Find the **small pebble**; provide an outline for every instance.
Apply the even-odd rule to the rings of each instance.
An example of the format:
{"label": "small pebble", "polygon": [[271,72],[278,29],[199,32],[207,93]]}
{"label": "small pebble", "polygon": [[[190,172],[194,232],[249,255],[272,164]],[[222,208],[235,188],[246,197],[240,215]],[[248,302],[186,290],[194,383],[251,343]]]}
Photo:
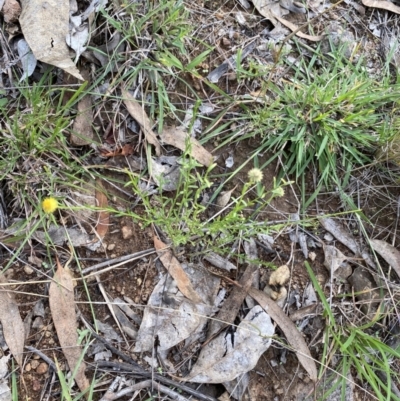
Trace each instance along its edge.
{"label": "small pebble", "polygon": [[133,237],[133,233],[132,228],[131,228],[127,226],[123,226],[121,230],[122,232],[122,236],[125,240],[129,239]]}
{"label": "small pebble", "polygon": [[37,391],[41,390],[41,384],[39,380],[35,379],[34,378],[32,385],[32,387],[33,391],[37,392]]}
{"label": "small pebble", "polygon": [[116,244],[109,244],[107,248],[110,252],[111,251],[115,249]]}
{"label": "small pebble", "polygon": [[31,363],[31,368],[35,370],[37,369],[37,368],[40,364],[41,363],[37,360],[32,360]]}
{"label": "small pebble", "polygon": [[31,364],[30,363],[26,363],[28,364],[25,366],[25,371],[28,372],[32,370]]}
{"label": "small pebble", "polygon": [[43,362],[41,363],[40,364],[36,370],[37,373],[40,374],[44,374],[48,371],[48,367],[47,363]]}
{"label": "small pebble", "polygon": [[29,266],[25,266],[24,268],[24,272],[29,275],[33,274],[34,271],[33,268],[32,268]]}

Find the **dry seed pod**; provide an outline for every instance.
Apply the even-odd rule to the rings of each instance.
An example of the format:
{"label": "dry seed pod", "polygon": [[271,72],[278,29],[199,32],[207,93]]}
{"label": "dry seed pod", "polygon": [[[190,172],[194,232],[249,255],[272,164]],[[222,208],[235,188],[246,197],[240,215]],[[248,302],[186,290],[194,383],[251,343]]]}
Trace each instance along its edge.
{"label": "dry seed pod", "polygon": [[222,208],[226,206],[229,202],[233,191],[236,189],[236,185],[234,188],[228,191],[221,192],[221,193],[216,200],[216,205]]}

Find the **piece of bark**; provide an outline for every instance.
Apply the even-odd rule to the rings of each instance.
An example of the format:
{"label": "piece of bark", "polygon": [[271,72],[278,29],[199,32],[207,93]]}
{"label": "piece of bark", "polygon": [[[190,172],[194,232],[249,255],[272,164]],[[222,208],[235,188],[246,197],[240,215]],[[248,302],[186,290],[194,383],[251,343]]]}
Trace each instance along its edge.
{"label": "piece of bark", "polygon": [[240,307],[246,297],[248,289],[252,286],[253,276],[258,272],[258,266],[254,264],[249,263],[245,271],[239,281],[239,285],[232,288],[231,292],[216,316],[211,322],[207,337],[207,343],[226,327],[234,322]]}

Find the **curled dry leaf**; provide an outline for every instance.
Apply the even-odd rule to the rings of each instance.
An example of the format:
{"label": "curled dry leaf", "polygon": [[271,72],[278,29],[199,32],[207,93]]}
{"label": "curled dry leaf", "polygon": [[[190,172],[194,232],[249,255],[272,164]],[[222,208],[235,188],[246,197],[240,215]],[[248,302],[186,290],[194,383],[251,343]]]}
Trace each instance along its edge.
{"label": "curled dry leaf", "polygon": [[240,375],[249,371],[255,367],[260,357],[270,346],[275,329],[268,314],[263,311],[261,307],[258,305],[253,308],[249,312],[239,325],[235,333],[222,333],[204,346],[195,365],[188,376],[185,380],[198,383],[221,383],[233,380]]}
{"label": "curled dry leaf", "polygon": [[193,287],[189,278],[176,258],[170,249],[167,249],[167,246],[160,240],[154,235],[154,245],[158,255],[160,259],[164,266],[177,283],[178,288],[185,296],[197,304],[203,301],[201,299]]}
{"label": "curled dry leaf", "polygon": [[382,256],[382,257],[395,271],[400,278],[400,252],[396,248],[384,241],[375,239],[370,241],[371,247]]}
{"label": "curled dry leaf", "polygon": [[73,278],[72,274],[68,268],[63,268],[57,258],[57,270],[50,285],[49,292],[49,300],[50,308],[54,324],[61,347],[66,358],[71,372],[76,370],[76,374],[74,378],[79,388],[83,393],[89,386],[89,382],[85,375],[85,363],[81,360],[82,348],[78,345],[77,318],[75,311],[74,288]]}
{"label": "curled dry leaf", "polygon": [[8,291],[9,287],[2,288],[1,283],[6,283],[6,280],[2,274],[0,274],[0,319],[3,329],[4,339],[19,366],[22,366],[22,359],[24,347],[25,335],[24,324],[19,313],[18,306],[16,302],[12,291]]}
{"label": "curled dry leaf", "polygon": [[185,130],[179,127],[165,127],[161,136],[163,143],[173,146],[183,151],[187,150],[188,141],[190,141],[190,153],[192,157],[204,166],[209,167],[213,162],[213,157],[196,139],[191,137]]}
{"label": "curled dry leaf", "polygon": [[58,67],[81,80],[84,80],[70,57],[69,49],[66,43],[66,38],[69,32],[70,1],[56,0],[50,2],[41,0],[22,1],[22,11],[19,20],[24,37],[36,58],[41,61]]}
{"label": "curled dry leaf", "polygon": [[392,3],[392,2],[380,0],[362,0],[362,2],[365,6],[374,8],[378,8],[390,11],[395,13],[400,14],[400,7]]}
{"label": "curled dry leaf", "polygon": [[273,271],[270,277],[269,282],[270,285],[278,285],[283,286],[289,280],[290,276],[290,270],[288,266],[286,265],[281,265],[277,270]]}
{"label": "curled dry leaf", "polygon": [[[109,212],[105,210],[100,210],[98,215],[98,219],[96,227],[96,231],[101,238],[105,238],[104,237],[108,231],[109,223]],[[105,192],[104,188],[100,180],[96,180],[96,190],[95,192],[97,207],[106,209],[108,205],[108,201],[106,196],[104,192]]]}
{"label": "curled dry leaf", "polygon": [[214,306],[220,285],[220,279],[214,276],[201,265],[197,264],[193,266],[181,265],[185,272],[190,278],[203,302],[199,303],[194,303],[186,297],[178,290],[176,281],[168,273],[162,276],[150,296],[144,312],[135,346],[134,352],[150,351],[154,346],[154,339],[157,335],[159,339],[158,349],[163,352],[183,341],[188,348],[189,344],[198,343],[199,337],[203,335],[205,327],[214,310]]}
{"label": "curled dry leaf", "polygon": [[123,89],[122,90],[122,95],[124,98],[124,102],[127,109],[129,113],[137,122],[141,127],[146,138],[147,142],[155,146],[156,154],[158,157],[161,152],[161,147],[155,133],[153,132],[152,127],[150,120],[145,111],[129,92]]}
{"label": "curled dry leaf", "polygon": [[294,324],[277,304],[261,291],[251,287],[248,294],[253,297],[279,326],[285,335],[287,340],[296,354],[301,364],[313,381],[317,381],[317,370],[316,365],[312,357],[305,341],[302,335]]}
{"label": "curled dry leaf", "polygon": [[216,205],[220,207],[225,207],[229,202],[231,198],[231,196],[233,192],[236,188],[236,185],[235,187],[228,191],[221,192],[221,193],[216,200]]}

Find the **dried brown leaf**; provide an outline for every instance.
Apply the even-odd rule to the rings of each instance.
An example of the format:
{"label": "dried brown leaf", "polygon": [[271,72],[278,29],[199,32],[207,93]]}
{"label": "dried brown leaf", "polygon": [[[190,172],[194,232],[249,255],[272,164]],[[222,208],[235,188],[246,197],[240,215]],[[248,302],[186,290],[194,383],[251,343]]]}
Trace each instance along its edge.
{"label": "dried brown leaf", "polygon": [[220,207],[225,207],[229,202],[231,198],[231,196],[233,192],[236,188],[236,186],[230,190],[222,192],[221,193],[217,198],[216,201],[216,205]]}
{"label": "dried brown leaf", "polygon": [[320,218],[320,222],[323,227],[329,232],[338,240],[343,244],[349,248],[354,254],[363,258],[370,267],[376,268],[375,264],[372,259],[370,255],[366,249],[361,249],[359,245],[353,235],[349,232],[339,223],[335,219],[331,218],[327,218],[323,217],[325,218]]}
{"label": "dried brown leaf", "polygon": [[145,136],[146,140],[151,144],[155,146],[156,154],[158,157],[161,152],[161,147],[155,133],[153,132],[150,120],[145,111],[129,92],[123,89],[122,90],[122,95],[124,98],[124,102],[127,109],[129,113],[138,123],[141,127]]}
{"label": "dried brown leaf", "polygon": [[165,127],[161,136],[162,141],[166,144],[173,146],[183,151],[187,150],[187,141],[190,140],[190,145],[191,147],[190,151],[192,157],[204,166],[209,167],[213,162],[213,156],[194,138],[190,137],[190,134],[181,128],[172,126],[173,127]]}
{"label": "dried brown leaf", "polygon": [[77,318],[75,310],[74,289],[73,276],[68,268],[63,268],[57,258],[57,264],[58,268],[50,285],[49,292],[49,300],[50,308],[54,324],[61,347],[66,358],[71,372],[75,371],[76,367],[79,365],[74,378],[80,390],[85,391],[89,386],[89,382],[85,375],[85,363],[80,360],[82,352],[81,348],[78,344],[77,322]]}
{"label": "dried brown leaf", "polygon": [[263,292],[252,287],[249,291],[249,295],[255,299],[278,325],[285,335],[288,342],[296,353],[300,363],[309,375],[312,381],[317,381],[317,370],[316,365],[311,355],[307,345],[302,335],[294,324],[278,305]]}
{"label": "dried brown leaf", "polygon": [[274,16],[280,23],[288,28],[293,32],[295,32],[296,31],[295,35],[308,40],[316,42],[321,41],[324,37],[324,35],[314,36],[302,33],[301,31],[298,31],[299,27],[292,23],[282,18],[275,15]]}
{"label": "dried brown leaf", "polygon": [[395,13],[400,14],[400,7],[393,4],[392,2],[380,0],[362,0],[362,2],[365,6],[369,7],[378,8],[390,11]]}
{"label": "dried brown leaf", "polygon": [[50,1],[36,0],[22,1],[22,11],[19,20],[24,37],[36,58],[36,59],[63,69],[67,72],[81,80],[84,80],[79,71],[76,67],[70,56],[70,51],[66,43],[66,38],[69,33],[69,26],[70,6],[69,1],[59,0]]}
{"label": "dried brown leaf", "polygon": [[15,0],[5,0],[2,10],[4,17],[5,22],[9,23],[16,22],[21,13],[21,7],[19,3]]}
{"label": "dried brown leaf", "polygon": [[[98,221],[96,226],[96,230],[99,236],[102,238],[107,234],[109,225],[109,212],[104,210],[100,210],[98,216]],[[102,208],[108,208],[108,201],[106,196],[104,192],[104,188],[100,180],[96,180],[96,189],[95,194],[97,207]]]}
{"label": "dried brown leaf", "polygon": [[[73,127],[73,132],[70,139],[71,143],[77,146],[81,146],[88,145],[92,143],[94,139],[94,131],[92,126],[93,118],[92,98],[91,95],[86,95],[78,102],[77,109],[77,115],[74,122]],[[89,74],[87,70],[82,70],[82,76],[87,80],[89,80]]]}
{"label": "dried brown leaf", "polygon": [[382,257],[395,271],[400,278],[400,252],[396,248],[384,241],[375,239],[370,241],[371,247],[382,256]]}
{"label": "dried brown leaf", "polygon": [[[3,329],[4,339],[19,366],[22,366],[22,359],[24,347],[25,335],[24,324],[19,313],[18,306],[15,300],[14,295],[11,291],[7,291],[7,287],[3,287],[0,285],[0,319]],[[7,281],[1,273],[0,275],[0,283],[2,283],[6,283]]]}
{"label": "dried brown leaf", "polygon": [[168,247],[154,235],[154,245],[158,255],[160,259],[164,266],[174,279],[177,283],[177,285],[182,294],[191,300],[196,303],[202,303],[201,299],[193,287],[191,283],[189,278],[183,269],[179,262],[175,257],[170,249],[165,249]]}

